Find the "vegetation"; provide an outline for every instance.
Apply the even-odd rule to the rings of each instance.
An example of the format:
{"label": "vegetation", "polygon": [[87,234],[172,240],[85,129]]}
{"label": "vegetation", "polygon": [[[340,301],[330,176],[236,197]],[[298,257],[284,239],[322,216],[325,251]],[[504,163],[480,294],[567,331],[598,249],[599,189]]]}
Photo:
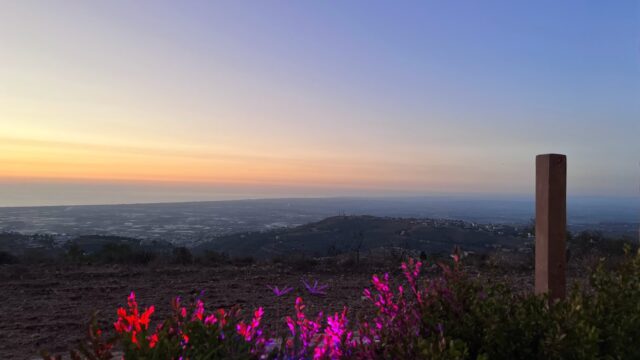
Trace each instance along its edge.
{"label": "vegetation", "polygon": [[0,251],[0,265],[5,264],[13,264],[18,263],[19,259],[10,253],[6,251]]}
{"label": "vegetation", "polygon": [[453,245],[464,246],[466,250],[479,251],[486,251],[488,245],[513,248],[523,245],[527,240],[521,236],[521,231],[512,226],[504,225],[480,225],[457,220],[429,219],[389,218],[370,216],[335,216],[320,221],[291,228],[276,229],[268,231],[236,233],[222,236],[195,246],[194,253],[206,250],[222,251],[234,256],[249,254],[263,258],[276,255],[303,254],[309,257],[321,257],[351,254],[355,263],[359,262],[362,255],[372,250],[382,248],[401,248],[434,253],[448,254]]}
{"label": "vegetation", "polygon": [[[575,286],[566,299],[551,302],[546,297],[511,291],[507,285],[493,282],[488,283],[466,274],[460,262],[461,254],[453,253],[451,263],[428,263],[411,259],[402,264],[403,280],[396,281],[387,274],[373,276],[370,288],[364,290],[363,296],[371,305],[369,315],[360,319],[349,319],[348,309],[327,316],[307,314],[302,297],[296,298],[293,314],[285,318],[284,327],[271,327],[279,330],[268,334],[262,320],[264,311],[259,307],[248,317],[243,317],[240,308],[223,309],[207,312],[204,304],[197,296],[187,304],[178,298],[173,300],[173,314],[155,327],[151,325],[154,306],[140,310],[134,294],[129,297],[126,307],[118,309],[113,338],[106,338],[93,321],[86,344],[72,354],[73,358],[108,359],[113,357],[112,349],[121,349],[126,359],[415,359],[623,359],[640,358],[640,348],[636,343],[640,336],[640,252],[632,253],[626,245],[624,258],[615,269],[607,269],[602,261],[593,272],[586,287]],[[309,296],[322,296],[327,286],[304,282]],[[292,288],[286,287],[272,287],[277,298]]]}
{"label": "vegetation", "polygon": [[[200,264],[210,266],[232,263],[240,265],[249,265],[256,261],[265,261],[282,259],[296,269],[311,269],[311,263],[320,259],[334,258],[337,266],[352,269],[367,268],[374,255],[384,253],[387,257],[384,262],[396,264],[408,256],[417,256],[422,252],[425,258],[447,257],[453,245],[457,245],[479,256],[491,253],[508,253],[509,260],[483,259],[487,264],[514,262],[512,268],[529,269],[533,264],[533,225],[515,226],[492,224],[478,224],[455,220],[386,218],[367,216],[337,216],[301,226],[267,231],[237,233],[200,241],[193,247],[186,248],[161,240],[146,240],[119,236],[87,235],[71,238],[40,234],[28,235],[10,232],[0,233],[0,249],[16,257],[22,263],[63,262],[74,264],[101,264],[110,263],[140,265],[160,262],[178,265]],[[638,239],[619,237],[612,240],[612,232],[607,236],[597,232],[588,231],[573,235],[568,233],[568,245],[571,259],[590,258],[584,265],[591,266],[600,256],[611,256],[614,261],[620,256],[623,243],[634,243]],[[475,261],[472,256],[466,261]]]}

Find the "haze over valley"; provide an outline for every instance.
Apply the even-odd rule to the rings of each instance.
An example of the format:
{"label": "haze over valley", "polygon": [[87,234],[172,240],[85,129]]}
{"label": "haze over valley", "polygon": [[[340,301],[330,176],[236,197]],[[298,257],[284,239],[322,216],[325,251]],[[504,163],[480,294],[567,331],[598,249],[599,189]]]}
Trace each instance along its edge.
{"label": "haze over valley", "polygon": [[[143,240],[161,240],[177,246],[185,245],[191,247],[221,237],[239,233],[261,232],[294,227],[322,220],[328,217],[348,215],[368,215],[385,218],[430,219],[463,221],[471,224],[529,226],[533,217],[533,200],[525,198],[492,198],[453,196],[433,196],[409,198],[304,198],[145,204],[31,207],[16,207],[0,208],[0,232],[13,232],[30,235],[35,234],[49,234],[61,245],[81,235],[99,235],[120,236]],[[596,230],[611,235],[637,237],[640,206],[636,199],[574,198],[569,200],[568,225],[570,231]]]}

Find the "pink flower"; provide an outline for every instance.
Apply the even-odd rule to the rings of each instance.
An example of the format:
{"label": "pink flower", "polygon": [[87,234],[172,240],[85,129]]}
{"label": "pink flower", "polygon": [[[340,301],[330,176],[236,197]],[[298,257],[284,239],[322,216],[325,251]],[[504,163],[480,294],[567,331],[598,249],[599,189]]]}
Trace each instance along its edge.
{"label": "pink flower", "polygon": [[192,318],[192,320],[198,320],[202,321],[204,313],[204,303],[200,300],[198,299],[196,303],[196,305]]}
{"label": "pink flower", "polygon": [[327,357],[327,356],[332,359],[337,359],[343,356],[347,347],[351,344],[352,332],[347,330],[347,326],[348,322],[346,317],[347,309],[346,306],[340,315],[337,313],[327,318],[327,326],[325,327],[321,342],[314,350],[314,359],[321,359]]}
{"label": "pink flower", "polygon": [[214,325],[217,321],[217,316],[216,318],[215,314],[211,314],[207,316],[204,321],[204,324],[208,326]]}
{"label": "pink flower", "polygon": [[422,304],[423,298],[422,292],[418,290],[417,284],[417,280],[420,274],[420,271],[422,267],[422,262],[418,261],[417,262],[410,258],[408,263],[402,263],[401,267],[405,276],[416,299],[419,304]]}
{"label": "pink flower", "polygon": [[[304,312],[305,306],[302,298],[298,297],[296,300],[295,305],[296,314],[295,319],[289,316],[285,319],[294,341],[288,341],[286,345],[291,356],[295,358],[305,358],[312,344],[314,338],[321,328],[320,321],[323,313],[319,313],[316,320],[307,319]],[[302,348],[296,347],[299,342]]]}
{"label": "pink flower", "polygon": [[237,331],[239,335],[243,336],[246,341],[250,341],[257,335],[261,335],[261,331],[259,329],[260,323],[264,312],[262,306],[254,312],[254,316],[250,324],[246,324],[242,321],[237,324]]}

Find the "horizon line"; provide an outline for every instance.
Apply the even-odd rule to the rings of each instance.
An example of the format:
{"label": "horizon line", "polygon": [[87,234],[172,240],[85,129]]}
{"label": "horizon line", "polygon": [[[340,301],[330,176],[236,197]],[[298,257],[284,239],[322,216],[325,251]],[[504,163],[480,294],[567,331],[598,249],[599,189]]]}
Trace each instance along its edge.
{"label": "horizon line", "polygon": [[[535,202],[535,194],[482,193],[439,193],[437,194],[409,195],[365,195],[305,196],[243,197],[224,199],[198,200],[172,201],[129,202],[107,203],[71,204],[18,205],[0,205],[0,209],[33,208],[74,207],[97,207],[143,205],[162,205],[185,204],[217,203],[230,202],[281,200],[380,200],[416,200],[430,198],[455,198],[473,201],[491,201],[491,198],[497,197],[499,201],[526,201]],[[611,201],[632,200],[630,199],[640,200],[640,195],[636,196],[604,195],[573,195],[567,197],[567,202],[578,200],[607,200]]]}

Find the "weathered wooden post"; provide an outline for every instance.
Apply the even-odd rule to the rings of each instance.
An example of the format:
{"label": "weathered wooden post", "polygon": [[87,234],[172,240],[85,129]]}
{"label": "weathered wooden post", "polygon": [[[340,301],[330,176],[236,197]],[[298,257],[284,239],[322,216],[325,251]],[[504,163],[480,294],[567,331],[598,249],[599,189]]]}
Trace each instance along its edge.
{"label": "weathered wooden post", "polygon": [[550,300],[561,299],[566,295],[566,173],[566,156],[559,154],[545,154],[536,156],[536,214],[535,237],[535,290],[536,294],[548,293]]}

